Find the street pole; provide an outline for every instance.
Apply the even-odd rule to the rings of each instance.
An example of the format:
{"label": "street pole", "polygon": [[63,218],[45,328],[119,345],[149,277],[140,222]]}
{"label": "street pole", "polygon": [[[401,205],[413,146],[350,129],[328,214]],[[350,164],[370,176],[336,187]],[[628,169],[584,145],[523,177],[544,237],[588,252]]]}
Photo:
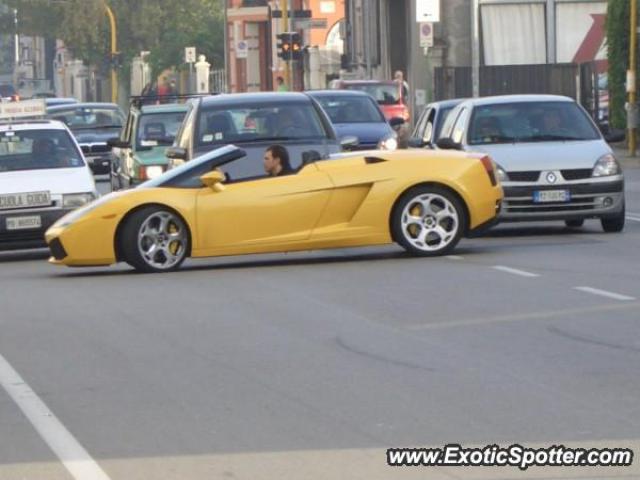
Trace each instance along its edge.
{"label": "street pole", "polygon": [[[280,2],[282,13],[282,33],[289,31],[289,11],[288,0],[280,0]],[[286,86],[288,90],[291,90],[290,77],[290,61],[284,61],[285,65],[284,80]]]}
{"label": "street pole", "polygon": [[629,155],[635,158],[636,152],[636,147],[637,113],[636,82],[637,60],[637,0],[631,0],[630,5],[630,32],[629,55],[629,69],[627,77],[628,103],[628,141]]}
{"label": "street pole", "polygon": [[229,77],[229,57],[228,48],[229,50],[228,39],[229,34],[228,27],[228,11],[227,13],[228,5],[228,0],[224,0],[224,37],[223,41],[224,55],[224,88],[222,93],[228,93]]}
{"label": "street pole", "polygon": [[480,37],[479,0],[472,0],[471,5],[471,32],[472,32],[471,36],[472,78],[472,95],[475,99],[480,96]]}
{"label": "street pole", "polygon": [[15,47],[15,66],[18,67],[20,62],[20,51],[19,44],[18,21],[18,10],[14,8],[14,19],[15,35],[14,39]]}
{"label": "street pole", "polygon": [[118,95],[118,84],[117,73],[115,65],[113,64],[113,60],[117,51],[117,35],[115,17],[110,7],[105,3],[104,6],[108,17],[110,22],[111,42],[111,57],[112,61],[111,68],[111,99],[112,103],[117,103]]}

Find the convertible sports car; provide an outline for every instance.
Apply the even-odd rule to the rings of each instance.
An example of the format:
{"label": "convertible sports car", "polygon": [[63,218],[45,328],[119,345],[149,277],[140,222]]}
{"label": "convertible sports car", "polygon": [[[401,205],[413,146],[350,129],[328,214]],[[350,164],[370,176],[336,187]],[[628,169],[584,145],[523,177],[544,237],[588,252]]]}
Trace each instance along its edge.
{"label": "convertible sports car", "polygon": [[109,265],[123,260],[142,272],[168,271],[178,268],[185,258],[362,246],[396,242],[415,255],[432,256],[450,253],[463,235],[470,235],[494,222],[500,206],[502,190],[497,182],[493,162],[489,157],[467,153],[438,151],[374,151],[335,155],[328,159],[319,159],[319,155],[305,155],[303,162],[292,162],[295,169],[290,175],[271,177],[248,177],[241,172],[256,171],[246,166],[248,158],[242,149],[229,145],[205,154],[131,190],[111,193],[63,217],[47,231],[46,238],[52,253],[51,263],[73,266]]}

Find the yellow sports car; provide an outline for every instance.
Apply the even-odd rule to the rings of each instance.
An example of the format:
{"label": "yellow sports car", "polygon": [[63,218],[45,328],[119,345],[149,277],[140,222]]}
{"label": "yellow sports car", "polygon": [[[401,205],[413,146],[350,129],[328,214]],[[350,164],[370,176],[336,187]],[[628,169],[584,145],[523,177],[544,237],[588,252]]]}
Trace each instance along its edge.
{"label": "yellow sports car", "polygon": [[271,177],[254,175],[263,165],[250,164],[242,149],[229,145],[205,154],[131,190],[111,193],[63,217],[46,232],[46,239],[52,253],[51,262],[71,266],[98,266],[124,261],[140,271],[149,272],[168,271],[178,268],[186,258],[378,245],[396,242],[414,255],[435,256],[450,253],[463,235],[468,236],[494,223],[503,194],[497,182],[493,163],[489,157],[459,152],[433,151],[373,151],[337,155],[327,160],[310,157],[288,175]]}

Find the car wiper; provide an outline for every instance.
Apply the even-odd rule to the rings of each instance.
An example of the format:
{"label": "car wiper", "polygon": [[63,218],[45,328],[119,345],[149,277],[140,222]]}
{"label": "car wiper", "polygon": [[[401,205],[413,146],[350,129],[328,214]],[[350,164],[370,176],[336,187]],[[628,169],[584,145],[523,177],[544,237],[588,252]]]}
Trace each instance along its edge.
{"label": "car wiper", "polygon": [[95,125],[93,126],[70,126],[68,127],[72,130],[94,130],[106,128],[122,128],[122,126],[120,125]]}
{"label": "car wiper", "polygon": [[534,142],[539,141],[565,141],[580,140],[584,140],[583,138],[571,136],[561,135],[546,134],[542,135],[536,135],[529,137],[523,138],[522,141],[532,141]]}

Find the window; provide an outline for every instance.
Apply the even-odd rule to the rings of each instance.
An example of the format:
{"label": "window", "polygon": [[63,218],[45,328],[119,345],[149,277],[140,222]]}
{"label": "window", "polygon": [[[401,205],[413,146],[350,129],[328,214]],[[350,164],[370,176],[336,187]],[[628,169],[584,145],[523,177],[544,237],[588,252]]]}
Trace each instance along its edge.
{"label": "window", "polygon": [[451,111],[447,116],[442,128],[441,137],[451,138],[452,134],[453,126],[457,118],[462,107],[458,106]]}
{"label": "window", "polygon": [[328,115],[333,123],[380,123],[386,121],[379,108],[371,98],[364,96],[348,96],[342,95],[340,96],[323,96],[315,97]]}
{"label": "window", "polygon": [[319,140],[324,139],[328,136],[323,127],[317,112],[311,103],[285,104],[275,102],[271,104],[263,104],[255,106],[235,107],[220,107],[203,109],[199,115],[195,147],[204,146],[269,140],[274,142],[292,140]]}
{"label": "window", "polygon": [[186,112],[169,112],[163,113],[145,114],[141,115],[137,131],[136,148],[154,147],[161,145],[172,145],[177,133],[181,126]]}
{"label": "window", "polygon": [[459,115],[453,128],[453,132],[451,138],[456,143],[462,143],[466,122],[468,115],[468,108],[463,108]]}
{"label": "window", "polygon": [[0,172],[81,167],[85,165],[81,155],[75,146],[67,132],[62,130],[25,130],[21,131],[14,131],[0,132]]}
{"label": "window", "polygon": [[52,119],[59,120],[66,124],[69,128],[74,129],[114,127],[120,127],[124,124],[125,119],[121,112],[115,109],[84,107],[79,107],[75,108],[70,108],[53,112],[48,115]]}

